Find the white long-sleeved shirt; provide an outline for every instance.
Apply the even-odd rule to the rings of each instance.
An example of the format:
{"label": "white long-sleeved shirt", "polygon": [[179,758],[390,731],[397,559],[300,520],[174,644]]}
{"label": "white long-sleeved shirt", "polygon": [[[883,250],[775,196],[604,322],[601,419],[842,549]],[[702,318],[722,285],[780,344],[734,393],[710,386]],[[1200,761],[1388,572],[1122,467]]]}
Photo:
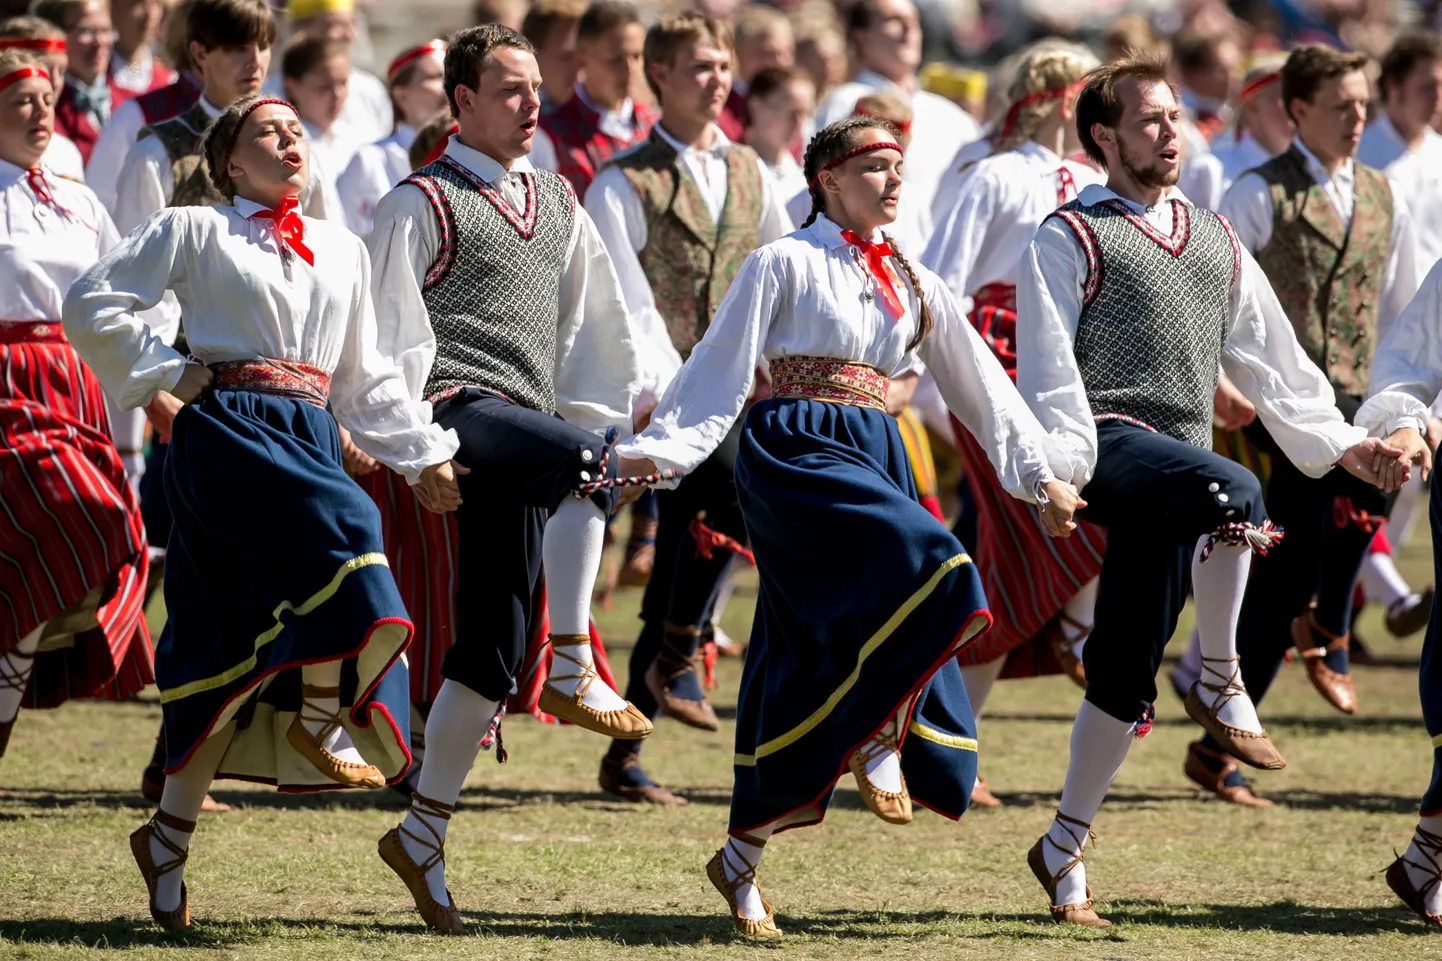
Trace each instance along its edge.
{"label": "white long-sleeved shirt", "polygon": [[[1421,279],[1417,258],[1416,231],[1406,198],[1395,184],[1391,184],[1393,203],[1392,224],[1377,312],[1377,331],[1380,339],[1415,294]],[[1267,246],[1272,236],[1274,213],[1269,187],[1259,174],[1246,174],[1228,190],[1218,211],[1230,221],[1240,242],[1254,256]],[[1355,164],[1350,158],[1334,173],[1330,173],[1298,139],[1292,142],[1305,159],[1308,172],[1320,186],[1346,229],[1350,229],[1354,206]]]}
{"label": "white long-sleeved shirt", "polygon": [[1385,436],[1402,427],[1412,427],[1425,434],[1429,410],[1442,392],[1442,260],[1430,270],[1413,300],[1394,323],[1375,351],[1372,359],[1368,397],[1354,418],[1356,424],[1379,436]]}
{"label": "white long-sleeved shirt", "polygon": [[[598,231],[585,210],[577,206],[566,263],[559,277],[559,306],[555,383],[558,413],[571,424],[600,433],[613,426],[629,431],[632,403],[639,390],[638,347],[616,275]],[[438,349],[422,293],[423,282],[440,249],[440,230],[436,216],[421,189],[404,183],[387,194],[377,207],[374,228],[367,242],[374,268],[373,281],[381,352],[399,362],[412,397],[420,400]],[[535,171],[523,157],[508,168],[452,137],[445,155],[501,191],[517,211],[526,203],[521,176]]]}
{"label": "white long-sleeved shirt", "polygon": [[336,181],[338,200],[348,228],[361,237],[368,236],[373,226],[376,206],[382,197],[412,172],[408,153],[417,133],[410,125],[401,123],[387,139],[361,147]]}
{"label": "white long-sleeved shirt", "polygon": [[1418,148],[1411,151],[1384,111],[1364,131],[1356,156],[1359,161],[1386,173],[1390,182],[1405,199],[1416,232],[1419,273],[1427,271],[1442,257],[1442,135],[1428,127]]}
{"label": "white long-sleeved shirt", "polygon": [[891,280],[905,308],[900,318],[890,318],[875,293],[876,285],[855,248],[842,239],[841,229],[823,215],[808,227],[757,250],[747,258],[706,333],[664,395],[646,430],[616,448],[623,456],[651,458],[659,467],[690,471],[705,460],[727,434],[750,394],[757,365],[789,356],[821,357],[867,364],[892,377],[915,366],[918,354],[934,377],[947,404],[982,446],[1006,489],[1019,498],[1032,501],[1039,486],[1053,479],[1040,426],[939,279],[924,267],[915,268],[936,325],[916,353],[905,349],[917,330],[918,302],[907,281],[893,273]]}
{"label": "white long-sleeved shirt", "polygon": [[1246,172],[1259,166],[1273,157],[1249,132],[1243,131],[1239,139],[1229,134],[1217,138],[1213,143],[1213,155],[1221,162],[1222,184],[1222,196]]}
{"label": "white long-sleeved shirt", "polygon": [[988,127],[986,132],[975,140],[965,144],[960,148],[943,171],[931,202],[931,220],[937,224],[947,215],[954,205],[960,189],[962,179],[971,166],[991,155],[993,148],[991,140],[992,130]]}
{"label": "white long-sleeved shirt", "polygon": [[159,390],[173,389],[188,360],[152,333],[136,312],[158,304],[167,290],[174,292],[184,314],[190,350],[202,364],[258,359],[288,360],[315,366],[331,376],[331,410],[364,452],[415,481],[423,467],[449,460],[459,447],[455,433],[430,423],[429,410],[411,399],[399,368],[376,349],[376,327],[369,287],[369,260],[363,243],[342,227],[304,217],[304,242],[314,255],[313,267],[297,256],[283,257],[276,224],[253,216],[266,208],[239,198],[233,206],[168,208],[154,215],[77,280],[65,298],[63,320],[66,334],[107,390],[127,410],[147,404]]}
{"label": "white long-sleeved shirt", "polygon": [[[597,176],[586,192],[585,208],[597,228],[614,265],[636,331],[642,339],[642,389],[651,396],[659,397],[682,362],[672,343],[665,322],[656,307],[651,287],[638,255],[646,247],[648,236],[646,215],[642,201],[620,167],[607,166]],[[677,141],[659,124],[652,129],[676,151],[681,172],[697,186],[715,223],[720,224],[728,188],[727,159],[732,143],[713,125],[714,142],[704,150]],[[762,200],[758,224],[758,247],[787,235],[795,229],[772,177],[762,169]]]}
{"label": "white long-sleeved shirt", "polygon": [[120,241],[111,217],[88,187],[46,172],[47,190],[68,215],[40,202],[24,169],[0,160],[0,321],[59,321],[65,292],[78,277]]}
{"label": "white long-sleeved shirt", "polygon": [[[1082,307],[1087,268],[1083,250],[1068,227],[1056,218],[1042,223],[1023,260],[1018,293],[1017,386],[1055,442],[1055,473],[1081,490],[1094,474],[1098,450],[1097,430],[1073,349]],[[1250,253],[1242,250],[1240,281],[1231,291],[1230,330],[1222,352],[1221,369],[1256,407],[1262,422],[1297,468],[1312,476],[1322,476],[1353,446],[1367,436],[1365,430],[1347,424],[1335,405],[1335,393],[1323,373],[1308,359],[1266,278]],[[1186,199],[1173,188],[1156,207],[1146,208],[1125,200],[1103,185],[1085,187],[1079,199],[1086,206],[1117,198],[1164,235],[1171,236],[1174,224],[1170,199]]]}
{"label": "white long-sleeved shirt", "polygon": [[[609,110],[601,107],[588,97],[582,84],[578,83],[574,89],[574,94],[582,104],[599,114],[598,127],[601,132],[618,140],[631,142],[635,137],[635,105],[631,98],[626,98],[617,110]],[[558,169],[559,160],[554,140],[543,128],[538,126],[534,132],[532,149],[528,158],[534,167],[554,171]]]}
{"label": "white long-sleeved shirt", "polygon": [[972,165],[962,177],[954,205],[937,224],[920,261],[941,278],[966,312],[972,308],[968,296],[988,284],[1016,285],[1023,257],[1040,223],[1062,203],[1072,200],[1082,188],[1106,179],[1091,167],[1063,159],[1043,145],[1029,140],[1013,150],[993,155]]}
{"label": "white long-sleeved shirt", "polygon": [[896,94],[910,103],[913,113],[912,138],[902,175],[915,187],[921,203],[930,209],[943,175],[962,146],[978,139],[981,135],[980,126],[970,115],[944,97],[919,89],[911,93],[874,71],[862,70],[854,80],[835,89],[818,108],[816,125],[818,129],[852,115],[857,101],[863,96],[880,91]]}

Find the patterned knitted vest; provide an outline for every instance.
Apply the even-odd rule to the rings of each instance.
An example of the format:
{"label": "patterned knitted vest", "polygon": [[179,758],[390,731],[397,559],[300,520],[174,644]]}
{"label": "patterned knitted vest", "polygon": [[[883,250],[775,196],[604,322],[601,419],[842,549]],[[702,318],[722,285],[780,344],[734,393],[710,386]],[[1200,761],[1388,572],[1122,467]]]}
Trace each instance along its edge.
{"label": "patterned knitted vest", "polygon": [[1391,243],[1393,200],[1385,174],[1355,162],[1354,206],[1350,228],[1345,227],[1332,204],[1309,173],[1303,156],[1294,146],[1253,171],[1267,182],[1274,211],[1272,237],[1256,256],[1295,329],[1299,341],[1311,360],[1326,372],[1331,383],[1348,395],[1361,396],[1367,388],[1372,354],[1376,346],[1377,307]]}
{"label": "patterned knitted vest", "polygon": [[1221,354],[1231,319],[1231,293],[1240,275],[1240,246],[1227,220],[1209,211],[1172,199],[1173,231],[1166,237],[1119,201],[1111,200],[1085,207],[1078,199],[1062,207],[1054,214],[1072,231],[1085,255],[1087,272],[1074,352],[1095,419],[1117,418],[1134,422],[1202,448],[1211,449],[1212,405]]}
{"label": "patterned knitted vest", "polygon": [[173,117],[142,129],[138,139],[154,136],[161,141],[170,162],[173,188],[170,207],[209,206],[224,203],[224,199],[214,188],[201,164],[201,140],[210,120],[198,101],[185,111]]}
{"label": "patterned knitted vest", "polygon": [[658,111],[640,104],[633,105],[633,136],[625,141],[600,131],[601,114],[584,103],[578,95],[574,97],[541,118],[540,126],[552,140],[556,151],[559,173],[570,181],[578,196],[583,197],[598,171],[612,156],[646,138],[659,116]]}
{"label": "patterned knitted vest", "polygon": [[610,161],[621,169],[642,202],[647,224],[647,244],[637,255],[651,287],[656,307],[666,323],[673,344],[684,360],[702,337],[744,259],[758,246],[758,226],[763,202],[763,183],[759,160],[750,148],[732,144],[727,155],[727,196],[718,228],[697,185],[680,169],[677,153],[654,130],[647,140]]}
{"label": "patterned knitted vest", "polygon": [[554,382],[559,314],[559,280],[566,263],[577,203],[568,181],[548,170],[522,174],[526,197],[524,210],[516,211],[501,192],[445,156],[406,179],[423,191],[437,218],[441,248],[423,283],[423,299],[437,342],[437,354],[423,393],[432,399],[469,385],[499,393],[524,406],[549,414],[557,409]]}

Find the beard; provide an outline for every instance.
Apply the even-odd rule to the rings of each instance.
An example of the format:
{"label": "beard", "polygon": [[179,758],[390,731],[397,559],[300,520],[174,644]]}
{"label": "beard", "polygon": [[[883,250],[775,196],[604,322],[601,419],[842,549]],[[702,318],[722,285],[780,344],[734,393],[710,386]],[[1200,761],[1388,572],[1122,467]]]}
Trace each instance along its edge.
{"label": "beard", "polygon": [[1140,186],[1151,189],[1170,187],[1175,185],[1179,179],[1180,165],[1167,168],[1162,167],[1154,162],[1146,163],[1136,160],[1129,152],[1125,143],[1118,140],[1120,164],[1124,172]]}

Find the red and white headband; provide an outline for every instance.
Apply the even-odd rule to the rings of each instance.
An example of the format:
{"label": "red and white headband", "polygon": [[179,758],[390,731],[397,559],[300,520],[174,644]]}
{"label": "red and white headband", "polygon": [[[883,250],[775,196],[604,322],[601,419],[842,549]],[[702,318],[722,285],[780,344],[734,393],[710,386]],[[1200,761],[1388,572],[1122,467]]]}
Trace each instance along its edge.
{"label": "red and white headband", "polygon": [[818,171],[811,183],[815,183],[821,173],[835,168],[858,156],[885,149],[892,149],[904,154],[902,147],[898,143],[887,141],[878,141],[855,147],[841,154],[824,164]]}
{"label": "red and white headband", "polygon": [[1262,74],[1242,87],[1237,96],[1238,106],[1244,105],[1265,87],[1281,79],[1281,73],[1275,71]]}
{"label": "red and white headband", "polygon": [[392,60],[387,69],[386,80],[388,84],[395,82],[398,75],[409,65],[416,61],[426,57],[432,57],[439,63],[443,64],[447,47],[445,42],[440,40],[432,40],[420,46],[412,48],[401,53]]}
{"label": "red and white headband", "polygon": [[1010,134],[1022,109],[1037,104],[1057,100],[1064,100],[1080,91],[1084,84],[1084,79],[1064,86],[1038,91],[1024,96],[1011,104],[1002,122],[998,136],[1004,138]]}

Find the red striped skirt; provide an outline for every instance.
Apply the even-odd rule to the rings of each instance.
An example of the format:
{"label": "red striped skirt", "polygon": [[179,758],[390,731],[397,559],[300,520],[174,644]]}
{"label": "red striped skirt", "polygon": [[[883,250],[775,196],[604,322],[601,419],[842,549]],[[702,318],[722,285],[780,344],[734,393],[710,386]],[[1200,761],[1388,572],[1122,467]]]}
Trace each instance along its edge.
{"label": "red striped skirt", "polygon": [[407,651],[412,702],[427,707],[434,701],[443,680],[440,672],[444,655],[454,641],[458,541],[454,514],[437,514],[422,507],[404,477],[383,466],[355,479],[380,509],[386,556],[403,602],[414,625],[414,635]]}
{"label": "red striped skirt", "polygon": [[[1051,538],[1045,533],[1035,506],[1012,497],[1001,485],[983,450],[955,418],[951,419],[965,474],[971,487],[977,511],[977,544],[971,546],[994,622],[991,629],[961,651],[958,660],[964,666],[986,663],[1007,654],[1009,660],[1002,676],[1032,676],[1060,670],[1039,634],[1077,591],[1099,573],[1105,546],[1104,530],[1081,522],[1070,538]],[[975,306],[970,319],[1011,377],[1015,379],[1015,288],[992,284],[973,295]]]}
{"label": "red striped skirt", "polygon": [[147,544],[137,500],[130,489],[111,437],[104,392],[55,324],[3,324],[0,337],[0,561],[0,655],[40,625],[82,604],[96,587],[100,588],[94,627],[80,631],[58,649],[42,650],[36,659],[25,702],[29,707],[53,707],[70,698],[118,698],[131,696],[153,681],[152,657],[143,612],[144,590],[148,569]]}

